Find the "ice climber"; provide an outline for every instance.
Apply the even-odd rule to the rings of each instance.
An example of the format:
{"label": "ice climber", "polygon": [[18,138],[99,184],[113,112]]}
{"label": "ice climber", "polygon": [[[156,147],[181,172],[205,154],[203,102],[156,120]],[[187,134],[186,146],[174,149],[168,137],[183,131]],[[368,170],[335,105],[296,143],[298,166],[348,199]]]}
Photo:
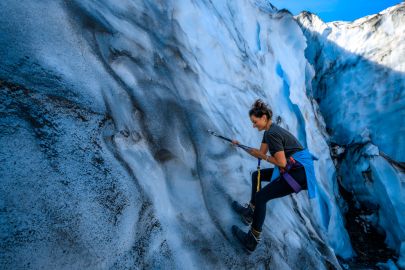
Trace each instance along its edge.
{"label": "ice climber", "polygon": [[[308,191],[309,198],[314,198],[316,191],[316,182],[313,163],[313,157],[290,132],[272,122],[272,110],[261,100],[259,99],[254,102],[249,112],[249,117],[253,124],[253,128],[257,128],[258,131],[264,131],[264,135],[261,143],[260,149],[252,149],[248,152],[253,156],[275,165],[276,167],[260,170],[260,178],[258,178],[258,171],[253,172],[251,179],[252,183],[250,202],[244,206],[235,201],[232,204],[233,209],[240,215],[245,224],[250,225],[250,230],[246,233],[238,227],[234,225],[232,228],[232,232],[248,252],[254,251],[261,238],[262,227],[266,216],[266,205],[269,200],[281,197],[304,190]],[[261,181],[270,182],[261,189]],[[233,140],[232,143],[238,145],[239,141]],[[270,155],[266,155],[269,151]]]}

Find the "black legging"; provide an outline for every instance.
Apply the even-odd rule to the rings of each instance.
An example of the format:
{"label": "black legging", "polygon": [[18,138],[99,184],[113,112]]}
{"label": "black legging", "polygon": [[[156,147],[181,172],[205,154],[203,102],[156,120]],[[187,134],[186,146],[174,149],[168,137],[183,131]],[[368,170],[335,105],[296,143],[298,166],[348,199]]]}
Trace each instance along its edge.
{"label": "black legging", "polygon": [[[285,196],[295,192],[294,191],[287,182],[282,176],[274,180],[263,188],[261,188],[259,192],[256,192],[257,184],[257,177],[258,173],[256,170],[252,175],[252,183],[251,204],[255,206],[252,226],[255,230],[262,231],[262,227],[265,219],[266,213],[266,204],[269,200]],[[302,189],[307,189],[307,183],[305,171],[304,167],[298,167],[300,168],[293,169],[289,171],[289,174],[301,185]],[[274,168],[269,168],[260,170],[261,176],[261,182],[266,181],[266,182],[270,181]]]}

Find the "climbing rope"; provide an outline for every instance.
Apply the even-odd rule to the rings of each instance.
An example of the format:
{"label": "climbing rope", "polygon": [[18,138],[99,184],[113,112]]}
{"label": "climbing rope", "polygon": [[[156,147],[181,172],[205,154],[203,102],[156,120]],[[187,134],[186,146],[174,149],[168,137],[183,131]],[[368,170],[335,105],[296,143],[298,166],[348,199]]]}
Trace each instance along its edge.
{"label": "climbing rope", "polygon": [[257,192],[260,191],[260,183],[261,185],[260,180],[260,164],[261,160],[259,157],[258,161],[257,172],[258,172],[257,177],[257,188],[256,190]]}

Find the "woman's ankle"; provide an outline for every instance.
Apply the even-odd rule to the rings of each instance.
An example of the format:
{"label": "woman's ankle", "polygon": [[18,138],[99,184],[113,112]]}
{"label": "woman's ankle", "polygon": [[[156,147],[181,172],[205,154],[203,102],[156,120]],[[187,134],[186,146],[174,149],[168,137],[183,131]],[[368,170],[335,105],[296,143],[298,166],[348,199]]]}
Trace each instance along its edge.
{"label": "woman's ankle", "polygon": [[251,227],[251,231],[253,235],[254,235],[256,239],[260,239],[261,231],[254,229],[252,225]]}

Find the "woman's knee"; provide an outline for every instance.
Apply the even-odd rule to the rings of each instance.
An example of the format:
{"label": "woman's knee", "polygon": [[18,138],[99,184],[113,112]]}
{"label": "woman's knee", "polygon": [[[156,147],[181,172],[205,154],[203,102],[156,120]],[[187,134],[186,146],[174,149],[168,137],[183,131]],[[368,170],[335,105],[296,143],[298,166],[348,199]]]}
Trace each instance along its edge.
{"label": "woman's knee", "polygon": [[264,195],[266,195],[262,192],[257,192],[255,195],[255,202],[256,206],[259,205],[267,204],[266,203],[267,201]]}

